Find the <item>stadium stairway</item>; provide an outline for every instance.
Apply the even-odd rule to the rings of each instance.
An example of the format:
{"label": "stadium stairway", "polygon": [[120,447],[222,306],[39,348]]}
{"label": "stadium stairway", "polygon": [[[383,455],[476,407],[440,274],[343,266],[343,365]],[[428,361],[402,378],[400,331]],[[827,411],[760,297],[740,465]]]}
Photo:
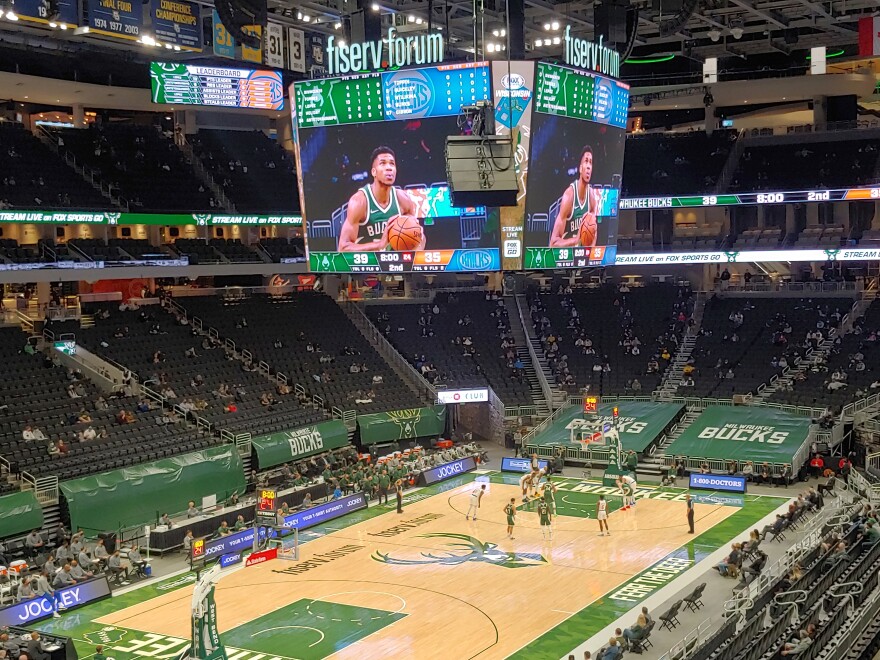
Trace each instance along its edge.
{"label": "stadium stairway", "polygon": [[118,209],[127,210],[125,202],[118,195],[114,195],[111,188],[108,184],[104,184],[99,174],[86,165],[78,162],[70,153],[62,153],[59,147],[59,137],[44,126],[41,125],[35,135],[39,141],[43,144],[76,173],[86,184],[92,188],[108,201],[108,205]]}
{"label": "stadium stairway", "polygon": [[694,349],[701,325],[706,303],[709,297],[708,293],[700,291],[696,295],[692,317],[695,323],[683,337],[670,366],[664,373],[660,384],[653,394],[655,398],[661,400],[674,398],[683,376],[683,370]]}
{"label": "stadium stairway", "polygon": [[216,181],[213,176],[204,165],[201,160],[195,153],[191,144],[184,138],[175,141],[177,145],[191,166],[196,175],[212,193],[215,199],[224,210],[228,213],[237,214],[238,212],[231,200],[228,197],[223,189]]}
{"label": "stadium stairway", "polygon": [[[516,352],[518,359],[523,362],[524,368],[532,399],[537,409],[538,417],[542,419],[551,414],[550,403],[545,398],[539,377],[536,370],[539,365],[534,364],[527,346],[527,342],[532,341],[527,333],[528,329],[523,327],[522,318],[520,311],[522,302],[513,296],[504,296],[504,302],[510,321],[511,332],[516,344]],[[545,378],[548,372],[544,371]],[[548,383],[553,381],[548,379]]]}
{"label": "stadium stairway", "polygon": [[666,457],[665,449],[676,439],[704,412],[700,409],[688,407],[683,415],[680,419],[672,428],[668,434],[662,438],[656,449],[655,453],[651,456],[645,456],[639,464],[639,472],[661,471]]}

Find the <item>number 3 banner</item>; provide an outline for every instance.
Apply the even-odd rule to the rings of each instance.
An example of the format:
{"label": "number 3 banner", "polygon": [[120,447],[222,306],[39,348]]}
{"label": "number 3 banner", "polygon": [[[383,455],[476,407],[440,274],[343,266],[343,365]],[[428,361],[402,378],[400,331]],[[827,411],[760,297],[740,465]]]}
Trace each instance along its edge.
{"label": "number 3 banner", "polygon": [[264,47],[264,64],[274,67],[284,68],[283,28],[280,24],[269,22],[266,27]]}
{"label": "number 3 banner", "polygon": [[290,27],[288,31],[289,59],[289,69],[295,72],[305,73],[306,69],[305,52],[305,36],[303,31],[295,28]]}

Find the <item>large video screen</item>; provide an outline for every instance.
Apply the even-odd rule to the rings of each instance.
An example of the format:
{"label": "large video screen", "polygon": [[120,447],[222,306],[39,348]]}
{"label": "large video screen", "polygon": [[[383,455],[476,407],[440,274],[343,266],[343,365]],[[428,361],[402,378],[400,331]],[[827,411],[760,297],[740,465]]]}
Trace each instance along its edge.
{"label": "large video screen", "polygon": [[524,239],[525,269],[538,269],[610,265],[615,263],[619,199],[622,176],[629,91],[625,84],[594,73],[539,62],[536,74],[536,96],[531,128],[531,150]]}
{"label": "large video screen", "polygon": [[469,126],[459,123],[460,107],[490,98],[488,64],[471,63],[334,79],[304,81],[294,84],[296,139],[310,270],[314,272],[396,272],[483,271],[500,269],[497,210],[480,207],[458,208],[451,204],[446,178],[445,143],[447,136],[466,134]]}
{"label": "large video screen", "polygon": [[275,71],[220,67],[177,63],[152,62],[150,66],[151,88],[151,99],[153,103],[180,105],[196,105],[279,110],[284,108],[284,89],[280,72]]}

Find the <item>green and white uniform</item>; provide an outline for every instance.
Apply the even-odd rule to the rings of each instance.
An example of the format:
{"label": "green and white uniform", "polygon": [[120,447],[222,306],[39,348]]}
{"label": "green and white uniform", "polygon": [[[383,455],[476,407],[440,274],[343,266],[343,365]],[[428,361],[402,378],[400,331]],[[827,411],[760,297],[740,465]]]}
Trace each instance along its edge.
{"label": "green and white uniform", "polygon": [[552,484],[548,481],[545,485],[543,491],[543,497],[544,501],[550,509],[554,515],[556,510],[555,501],[555,492]]}
{"label": "green and white uniform", "polygon": [[592,197],[590,184],[587,185],[585,201],[579,198],[578,187],[578,182],[575,181],[570,184],[573,192],[573,203],[571,216],[566,223],[562,239],[570,239],[578,236],[584,216],[588,213],[595,213],[595,209],[591,209],[590,205]]}
{"label": "green and white uniform", "polygon": [[515,523],[515,509],[512,504],[508,504],[504,510],[507,517],[507,525],[512,527]]}
{"label": "green and white uniform", "polygon": [[358,244],[367,243],[380,239],[387,223],[393,216],[401,214],[397,193],[398,187],[391,186],[390,199],[386,207],[381,206],[374,196],[371,185],[369,184],[359,189],[366,196],[367,206],[365,219],[359,224],[357,239]]}
{"label": "green and white uniform", "polygon": [[537,510],[540,520],[540,524],[543,526],[547,526],[551,524],[551,513],[549,505],[545,502],[540,502]]}

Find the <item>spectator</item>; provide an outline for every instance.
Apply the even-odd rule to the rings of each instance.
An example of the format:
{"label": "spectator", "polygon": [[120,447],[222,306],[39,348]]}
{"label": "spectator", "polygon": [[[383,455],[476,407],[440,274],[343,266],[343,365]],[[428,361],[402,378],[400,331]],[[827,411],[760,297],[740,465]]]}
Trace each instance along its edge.
{"label": "spectator", "polygon": [[639,641],[643,637],[648,624],[644,614],[640,613],[635,624],[630,627],[623,630],[624,650],[629,650],[633,642]]}
{"label": "spectator", "polygon": [[40,550],[46,546],[40,534],[39,530],[35,529],[27,536],[25,541],[28,551],[31,556],[35,556]]}
{"label": "spectator", "polygon": [[107,567],[112,576],[116,576],[121,582],[121,584],[128,584],[128,567],[123,562],[121,558],[119,549],[116,549],[112,555],[110,555],[107,561]]}
{"label": "spectator", "polygon": [[200,511],[196,506],[194,501],[189,501],[187,511],[187,518],[192,518],[196,517],[200,515]]}
{"label": "spectator", "polygon": [[786,642],[781,653],[782,656],[789,657],[798,656],[809,648],[812,644],[813,640],[807,632],[802,630],[799,639],[794,642]]}
{"label": "spectator", "polygon": [[731,552],[726,559],[715,567],[723,577],[737,577],[742,558],[741,548],[741,544],[735,542],[731,547]]}
{"label": "spectator", "polygon": [[232,530],[230,530],[227,521],[223,520],[217,530],[216,535],[219,537],[227,536],[230,535]]}

